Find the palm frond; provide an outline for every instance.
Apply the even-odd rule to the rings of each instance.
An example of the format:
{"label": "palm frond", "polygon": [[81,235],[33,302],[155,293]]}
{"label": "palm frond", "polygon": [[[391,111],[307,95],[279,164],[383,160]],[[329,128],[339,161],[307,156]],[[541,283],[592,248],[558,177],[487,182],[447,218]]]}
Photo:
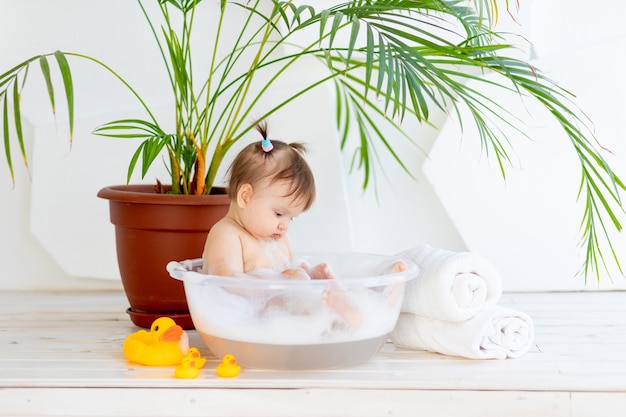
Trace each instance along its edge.
{"label": "palm frond", "polygon": [[[539,70],[524,62],[507,56],[512,47],[493,29],[499,14],[496,0],[348,0],[323,10],[291,0],[220,1],[214,43],[202,52],[213,54],[207,76],[195,83],[191,50],[191,36],[198,0],[158,0],[160,15],[151,16],[138,0],[168,72],[171,91],[176,104],[174,133],[166,133],[139,94],[117,72],[99,60],[79,53],[58,51],[30,58],[0,75],[0,97],[2,108],[2,131],[6,160],[13,180],[11,125],[25,161],[20,96],[31,63],[38,62],[54,115],[58,99],[51,70],[60,70],[68,112],[71,144],[74,121],[74,90],[68,58],[91,61],[121,82],[141,104],[148,118],[119,120],[101,126],[93,133],[110,137],[142,140],[129,165],[128,180],[141,159],[142,177],[161,152],[167,155],[174,192],[190,192],[195,160],[210,161],[204,177],[208,193],[225,155],[253,126],[257,120],[268,117],[310,91],[328,82],[334,82],[336,97],[336,119],[341,150],[348,150],[354,137],[353,168],[362,170],[364,188],[374,184],[383,151],[409,176],[413,170],[403,162],[399,139],[419,148],[418,143],[408,136],[401,125],[408,119],[427,124],[434,113],[443,112],[456,118],[462,130],[474,125],[484,153],[496,160],[504,177],[516,147],[506,133],[510,129],[526,138],[522,120],[504,105],[491,98],[489,91],[494,88],[540,104],[562,129],[580,162],[581,174],[578,199],[585,204],[579,232],[587,254],[582,269],[585,276],[607,268],[610,259],[620,267],[618,257],[610,241],[610,229],[621,230],[623,214],[620,195],[626,188],[605,159],[586,117],[576,106],[571,93],[555,84]],[[316,58],[328,71],[288,96],[265,108],[260,105],[288,70],[303,57]],[[234,30],[225,24],[225,15],[231,6],[243,13],[242,24]],[[296,45],[296,34],[308,31],[306,45]],[[380,126],[383,122],[391,126],[395,137],[388,136]],[[267,75],[262,84],[252,88],[261,70]],[[57,65],[51,69],[47,58],[54,56]],[[601,251],[608,245],[611,256],[606,258]],[[210,146],[213,156],[205,158]]]}

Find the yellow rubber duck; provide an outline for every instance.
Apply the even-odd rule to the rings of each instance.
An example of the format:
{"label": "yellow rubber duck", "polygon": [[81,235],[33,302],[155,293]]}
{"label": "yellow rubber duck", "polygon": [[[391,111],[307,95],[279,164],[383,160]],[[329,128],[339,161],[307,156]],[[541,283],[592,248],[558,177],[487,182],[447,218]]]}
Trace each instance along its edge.
{"label": "yellow rubber duck", "polygon": [[175,368],[175,377],[178,378],[190,379],[195,378],[199,375],[199,369],[194,361],[195,360],[188,356],[185,356],[182,360],[180,364]]}
{"label": "yellow rubber duck", "polygon": [[126,339],[123,346],[123,351],[126,358],[130,361],[144,365],[155,366],[168,366],[180,364],[185,354],[189,349],[188,336],[180,326],[176,325],[173,319],[166,317],[162,317],[157,319],[153,322],[149,331],[141,330],[131,334]]}
{"label": "yellow rubber duck", "polygon": [[190,358],[194,362],[194,366],[199,369],[203,367],[204,366],[206,362],[206,358],[201,357],[201,355],[198,349],[194,347],[191,347],[188,351],[186,357]]}
{"label": "yellow rubber duck", "polygon": [[241,368],[237,363],[235,358],[232,354],[228,354],[223,357],[222,363],[219,364],[216,369],[217,376],[228,378],[232,377],[236,377],[239,373]]}

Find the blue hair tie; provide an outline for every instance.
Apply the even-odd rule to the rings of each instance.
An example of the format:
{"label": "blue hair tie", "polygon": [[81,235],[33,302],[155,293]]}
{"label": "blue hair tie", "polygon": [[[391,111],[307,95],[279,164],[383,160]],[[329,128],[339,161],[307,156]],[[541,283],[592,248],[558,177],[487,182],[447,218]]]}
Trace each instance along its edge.
{"label": "blue hair tie", "polygon": [[263,139],[261,142],[261,146],[264,152],[269,152],[273,149],[273,145],[269,139]]}

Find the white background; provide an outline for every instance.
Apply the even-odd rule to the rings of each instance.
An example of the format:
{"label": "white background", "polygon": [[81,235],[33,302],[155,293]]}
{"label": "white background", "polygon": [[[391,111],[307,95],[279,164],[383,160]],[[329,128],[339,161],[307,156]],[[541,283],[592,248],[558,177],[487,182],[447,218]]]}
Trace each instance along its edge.
{"label": "white background", "polygon": [[[575,275],[582,262],[582,253],[577,246],[581,207],[576,202],[579,171],[567,139],[546,119],[532,114],[527,131],[534,141],[515,138],[516,160],[505,183],[494,163],[481,155],[471,131],[460,132],[455,121],[435,113],[432,120],[438,127],[406,126],[425,153],[409,146],[401,150],[416,179],[410,179],[397,168],[378,173],[378,190],[361,191],[359,174],[348,174],[351,155],[338,152],[330,91],[322,88],[269,121],[272,137],[309,143],[310,161],[318,182],[318,201],[312,210],[294,221],[292,236],[297,252],[354,251],[393,254],[421,243],[452,250],[472,250],[495,264],[502,276],[504,290],[626,289],[626,279],[616,275],[613,282],[605,275],[599,285]],[[13,190],[6,167],[0,163],[0,289],[49,289],[120,288],[114,252],[113,226],[108,221],[108,203],[94,196],[102,186],[124,183],[127,163],[137,143],[99,138],[89,135],[96,125],[117,118],[140,115],[133,99],[115,81],[94,66],[72,60],[76,93],[76,133],[70,152],[61,100],[55,125],[39,73],[33,68],[23,99],[29,166],[28,171],[19,165],[18,152],[13,152],[17,167],[16,185]],[[583,1],[552,0],[548,2],[521,0],[515,22],[501,9],[500,30],[519,32],[519,53],[577,96],[576,101],[593,121],[599,140],[614,153],[604,155],[623,178],[626,155],[621,122],[624,116],[624,85],[619,81],[624,65],[625,31],[621,20],[626,8],[619,0],[604,1],[601,8],[589,10]],[[31,56],[60,49],[95,56],[116,69],[161,113],[168,113],[164,75],[146,25],[135,2],[124,0],[26,0],[19,2],[0,0],[0,73]],[[318,67],[304,63],[284,85],[286,89],[315,76]],[[623,235],[611,234],[620,254],[626,249]],[[144,181],[153,182],[154,177],[167,178],[157,169]],[[502,97],[515,107],[518,100]],[[394,166],[383,157],[384,167]],[[314,2],[319,7],[333,2]]]}

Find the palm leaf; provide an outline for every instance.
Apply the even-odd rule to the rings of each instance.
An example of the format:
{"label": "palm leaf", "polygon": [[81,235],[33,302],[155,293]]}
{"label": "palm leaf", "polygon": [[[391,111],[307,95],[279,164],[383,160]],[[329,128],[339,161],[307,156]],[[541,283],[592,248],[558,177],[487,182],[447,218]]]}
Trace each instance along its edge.
{"label": "palm leaf", "polygon": [[28,166],[26,153],[25,149],[22,125],[20,105],[20,95],[19,88],[17,80],[14,82],[13,95],[13,110],[14,116],[15,130],[16,134],[22,157],[23,163]]}
{"label": "palm leaf", "polygon": [[165,137],[166,133],[156,124],[139,119],[121,119],[104,124],[96,128],[93,132],[95,135],[119,138],[137,138],[160,137]]}
{"label": "palm leaf", "polygon": [[56,115],[55,99],[54,88],[50,72],[49,64],[45,55],[42,55],[39,60],[40,66],[41,71],[45,81],[48,94],[52,110],[53,115]]}
{"label": "palm leaf", "polygon": [[15,183],[15,179],[12,161],[11,152],[9,130],[8,107],[6,94],[1,94],[0,98],[2,98],[3,106],[3,135],[6,161],[8,166],[11,178],[13,184]]}
{"label": "palm leaf", "polygon": [[68,122],[69,127],[70,145],[71,145],[73,138],[74,116],[74,106],[73,85],[71,73],[69,65],[65,56],[61,51],[56,51],[54,54],[61,73],[66,96],[68,113],[69,123]]}

